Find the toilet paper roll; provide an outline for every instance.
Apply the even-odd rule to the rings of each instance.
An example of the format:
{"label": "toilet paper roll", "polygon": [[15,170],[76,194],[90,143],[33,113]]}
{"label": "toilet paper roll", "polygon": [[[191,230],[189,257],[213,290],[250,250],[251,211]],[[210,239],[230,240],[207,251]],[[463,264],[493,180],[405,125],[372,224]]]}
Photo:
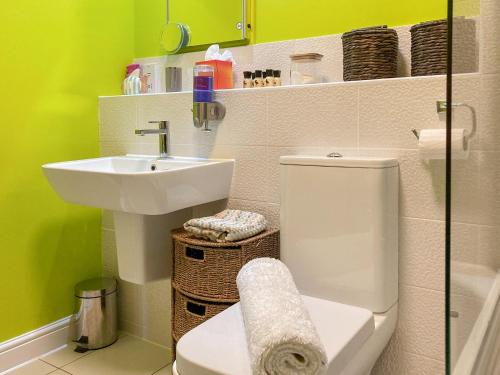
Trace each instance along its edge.
{"label": "toilet paper roll", "polygon": [[[418,145],[420,158],[425,160],[436,159],[446,159],[446,129],[422,129],[419,134],[419,140]],[[466,129],[453,129],[451,137],[452,147],[452,159],[467,159],[469,154],[469,143],[466,136]]]}

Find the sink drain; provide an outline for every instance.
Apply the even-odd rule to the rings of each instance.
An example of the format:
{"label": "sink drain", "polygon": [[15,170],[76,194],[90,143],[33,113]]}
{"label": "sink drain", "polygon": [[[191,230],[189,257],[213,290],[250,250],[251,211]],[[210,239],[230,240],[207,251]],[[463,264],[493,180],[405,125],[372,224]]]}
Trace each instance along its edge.
{"label": "sink drain", "polygon": [[154,164],[151,165],[151,170],[154,171],[157,169],[156,165]]}

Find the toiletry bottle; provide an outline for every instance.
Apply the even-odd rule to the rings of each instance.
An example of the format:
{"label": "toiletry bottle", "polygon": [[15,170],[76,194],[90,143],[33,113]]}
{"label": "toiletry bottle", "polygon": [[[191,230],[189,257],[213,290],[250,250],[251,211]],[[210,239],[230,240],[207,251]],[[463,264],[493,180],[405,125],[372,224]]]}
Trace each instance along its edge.
{"label": "toiletry bottle", "polygon": [[281,71],[279,70],[274,70],[273,73],[273,86],[280,86],[282,85],[281,76]]}
{"label": "toiletry bottle", "polygon": [[213,80],[214,74],[214,68],[209,65],[196,65],[193,69],[193,102],[213,102],[214,98]]}
{"label": "toiletry bottle", "polygon": [[142,64],[142,75],[148,78],[144,80],[146,85],[145,93],[158,93],[162,92],[161,81],[161,75],[162,65],[159,63],[151,63],[147,64]]}
{"label": "toiletry bottle", "polygon": [[[139,94],[141,90],[140,89],[141,84],[142,86],[142,81],[140,80],[141,74],[141,64],[130,64],[126,66],[126,74],[122,84],[122,94],[127,95]],[[139,80],[139,88],[138,92],[134,92],[134,87],[136,87],[138,78]],[[133,72],[138,71],[135,73]]]}
{"label": "toiletry bottle", "polygon": [[266,71],[265,82],[265,86],[274,86],[274,81],[273,70],[271,69],[267,69]]}
{"label": "toiletry bottle", "polygon": [[243,88],[249,88],[253,87],[253,85],[252,72],[248,71],[244,71],[243,73],[244,77],[243,82]]}
{"label": "toiletry bottle", "polygon": [[262,76],[262,71],[260,70],[256,70],[255,73],[254,83],[254,87],[262,87],[264,86],[264,82]]}
{"label": "toiletry bottle", "polygon": [[141,69],[137,68],[129,74],[125,79],[123,83],[123,95],[137,95],[142,93],[143,91],[144,84],[141,78]]}

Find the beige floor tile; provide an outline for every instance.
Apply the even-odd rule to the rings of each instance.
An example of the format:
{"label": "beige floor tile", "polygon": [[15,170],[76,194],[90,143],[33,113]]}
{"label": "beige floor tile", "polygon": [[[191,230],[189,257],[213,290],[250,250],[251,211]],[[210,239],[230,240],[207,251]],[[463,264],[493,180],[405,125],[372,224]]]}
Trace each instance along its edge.
{"label": "beige floor tile", "polygon": [[6,373],[9,375],[46,375],[58,369],[51,365],[40,360],[36,360],[23,366]]}
{"label": "beige floor tile", "polygon": [[69,373],[63,370],[59,369],[57,371],[49,373],[51,374],[49,375],[68,375]]}
{"label": "beige floor tile", "polygon": [[93,352],[89,351],[85,353],[78,353],[74,351],[76,344],[69,344],[61,349],[40,358],[42,360],[56,367],[62,367],[71,363]]}
{"label": "beige floor tile", "polygon": [[153,374],[154,375],[172,375],[172,366],[173,365],[169,364]]}
{"label": "beige floor tile", "polygon": [[62,368],[73,375],[149,375],[169,364],[171,360],[168,349],[159,346],[132,336],[124,335],[114,344],[107,348],[96,351]]}

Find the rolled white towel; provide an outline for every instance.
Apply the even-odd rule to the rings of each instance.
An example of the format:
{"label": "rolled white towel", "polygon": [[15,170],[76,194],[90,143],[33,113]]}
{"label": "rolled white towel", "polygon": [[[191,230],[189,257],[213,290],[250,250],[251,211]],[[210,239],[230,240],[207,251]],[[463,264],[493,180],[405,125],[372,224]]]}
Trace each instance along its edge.
{"label": "rolled white towel", "polygon": [[251,237],[265,230],[267,225],[266,218],[262,215],[257,213],[245,211],[227,209],[213,216],[192,219],[184,224],[184,229],[197,237],[219,242],[236,241]]}
{"label": "rolled white towel", "polygon": [[247,263],[239,272],[236,280],[240,296],[240,302],[252,367],[254,374],[277,375],[290,375],[294,374],[307,375],[317,375],[326,373],[327,357],[322,343],[305,307],[288,268],[278,260],[270,258],[258,258]]}

